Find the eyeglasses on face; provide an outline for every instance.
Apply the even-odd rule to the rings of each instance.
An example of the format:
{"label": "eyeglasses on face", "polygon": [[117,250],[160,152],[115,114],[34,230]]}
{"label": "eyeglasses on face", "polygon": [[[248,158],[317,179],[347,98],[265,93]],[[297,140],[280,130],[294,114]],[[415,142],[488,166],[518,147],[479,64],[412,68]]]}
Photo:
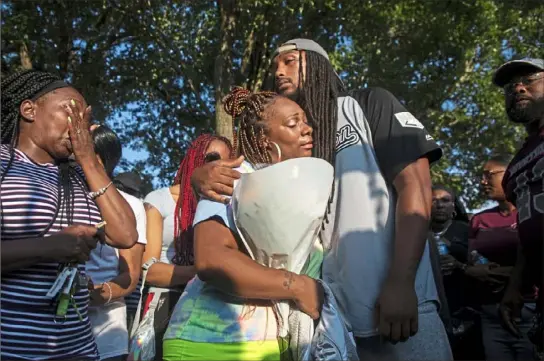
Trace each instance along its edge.
{"label": "eyeglasses on face", "polygon": [[516,84],[521,84],[525,86],[529,86],[531,85],[538,80],[543,79],[544,77],[544,72],[540,72],[534,74],[523,76],[518,76],[514,77],[506,84],[505,84],[503,88],[505,93],[511,93],[515,88]]}
{"label": "eyeglasses on face", "polygon": [[504,170],[497,170],[493,171],[483,171],[482,174],[481,179],[488,180],[489,180],[496,174],[504,173],[506,171]]}

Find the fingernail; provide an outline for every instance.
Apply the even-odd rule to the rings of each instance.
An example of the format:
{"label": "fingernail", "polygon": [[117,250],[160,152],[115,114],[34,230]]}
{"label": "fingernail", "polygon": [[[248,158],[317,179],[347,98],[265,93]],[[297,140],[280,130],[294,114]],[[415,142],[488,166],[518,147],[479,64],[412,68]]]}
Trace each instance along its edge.
{"label": "fingernail", "polygon": [[76,106],[76,104],[74,100],[75,99],[71,99],[71,104],[74,106]]}
{"label": "fingernail", "polygon": [[71,123],[72,121],[71,117],[69,115],[68,117],[68,122]]}

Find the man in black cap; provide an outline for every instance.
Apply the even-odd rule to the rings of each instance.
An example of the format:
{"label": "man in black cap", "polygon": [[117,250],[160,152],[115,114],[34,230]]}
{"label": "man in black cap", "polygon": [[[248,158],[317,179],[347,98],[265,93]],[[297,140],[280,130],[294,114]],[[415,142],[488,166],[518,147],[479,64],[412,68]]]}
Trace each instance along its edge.
{"label": "man in black cap", "polygon": [[[310,39],[293,39],[281,45],[274,54],[273,65],[276,91],[300,104],[314,127],[314,156],[327,160],[335,166],[335,184],[322,238],[327,253],[323,264],[323,277],[331,287],[349,326],[356,338],[360,358],[376,360],[451,360],[452,356],[445,330],[437,311],[439,301],[433,276],[426,237],[429,224],[432,194],[429,166],[441,157],[441,150],[417,119],[389,92],[378,87],[346,92],[343,83],[332,67],[327,53],[320,45]],[[225,194],[225,186],[233,185],[223,180],[231,175],[218,162],[194,172],[192,179],[196,190],[213,199],[222,199],[214,191]],[[392,342],[382,342],[383,337]]]}
{"label": "man in black cap", "polygon": [[535,319],[535,326],[529,336],[542,354],[542,310],[543,306],[542,289],[542,265],[544,234],[544,59],[522,59],[508,62],[498,68],[493,78],[493,82],[504,89],[506,111],[511,121],[525,126],[528,133],[527,139],[508,167],[504,176],[503,185],[508,201],[516,205],[518,213],[518,228],[521,249],[518,253],[518,259],[500,308],[500,312],[506,327],[517,336],[521,336],[515,320],[520,316],[523,304],[520,291],[523,282],[529,282],[538,286],[537,315]]}

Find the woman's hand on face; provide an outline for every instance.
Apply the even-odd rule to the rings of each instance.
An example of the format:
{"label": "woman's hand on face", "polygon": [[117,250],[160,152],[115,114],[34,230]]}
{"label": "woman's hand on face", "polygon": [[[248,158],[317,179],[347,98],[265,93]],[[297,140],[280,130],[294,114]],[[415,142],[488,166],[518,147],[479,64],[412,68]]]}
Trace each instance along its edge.
{"label": "woman's hand on face", "polygon": [[314,320],[319,318],[324,300],[324,290],[322,285],[314,279],[304,275],[298,275],[295,282],[298,283],[298,287],[295,287],[295,296],[294,301],[296,308],[310,316]]}
{"label": "woman's hand on face", "polygon": [[91,162],[97,162],[97,157],[94,149],[94,145],[90,131],[91,109],[89,105],[82,113],[74,101],[65,108],[68,114],[68,121],[70,140],[72,144],[72,150],[78,164],[82,165]]}

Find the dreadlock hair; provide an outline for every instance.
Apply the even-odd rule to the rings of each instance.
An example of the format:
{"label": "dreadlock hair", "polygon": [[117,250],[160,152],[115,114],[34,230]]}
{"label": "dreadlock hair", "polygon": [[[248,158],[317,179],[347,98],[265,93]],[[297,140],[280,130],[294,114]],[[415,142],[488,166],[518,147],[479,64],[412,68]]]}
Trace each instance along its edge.
{"label": "dreadlock hair", "polygon": [[231,116],[238,121],[238,129],[234,135],[234,146],[237,154],[242,154],[252,165],[273,163],[271,157],[267,150],[264,141],[267,129],[266,124],[263,118],[263,114],[266,107],[274,102],[279,95],[270,91],[265,91],[253,93],[246,89],[239,87],[234,87],[229,94],[224,97],[223,102],[225,110]]}
{"label": "dreadlock hair", "polygon": [[[20,106],[24,100],[40,101],[49,93],[48,88],[52,91],[57,88],[69,86],[63,83],[61,78],[53,74],[30,69],[19,71],[3,79],[1,83],[1,123],[2,129],[1,144],[9,146],[10,158],[0,178],[1,184],[12,166],[15,156],[15,150],[19,137],[19,124],[21,119]],[[54,223],[62,207],[66,212],[68,226],[73,225],[73,214],[75,198],[72,180],[74,180],[88,191],[86,183],[72,165],[66,160],[56,160],[59,169],[58,186],[58,200],[54,215],[49,223],[37,237],[45,235]],[[55,83],[61,83],[61,85],[54,87]],[[89,212],[89,221],[91,216]]]}
{"label": "dreadlock hair", "polygon": [[[334,166],[335,157],[336,137],[337,121],[338,117],[337,110],[337,99],[339,95],[344,89],[342,82],[338,78],[330,62],[324,57],[312,51],[305,51],[305,68],[306,76],[303,75],[303,67],[299,65],[299,79],[298,90],[299,102],[306,114],[314,129],[314,156],[326,160]],[[304,59],[301,52],[300,59]]]}
{"label": "dreadlock hair", "polygon": [[[305,51],[305,78],[303,71],[303,66],[299,66],[298,103],[301,105],[314,129],[314,156],[327,161],[334,167],[335,166],[336,144],[336,135],[338,119],[337,99],[340,93],[344,91],[344,85],[338,77],[329,61],[324,56],[312,51]],[[333,183],[322,228],[324,229],[325,223],[329,223],[329,218],[335,190],[335,184]],[[299,51],[299,64],[302,64],[303,54]]]}
{"label": "dreadlock hair", "polygon": [[175,247],[176,253],[172,260],[174,264],[186,266],[194,264],[193,239],[193,229],[192,225],[196,211],[197,204],[197,200],[192,189],[190,180],[194,169],[202,166],[205,162],[206,151],[212,141],[217,140],[223,141],[229,148],[232,156],[233,149],[229,140],[225,137],[208,134],[202,134],[197,139],[192,142],[185,155],[176,174],[174,181],[174,185],[180,185],[180,192],[176,204],[174,216],[174,223]]}

